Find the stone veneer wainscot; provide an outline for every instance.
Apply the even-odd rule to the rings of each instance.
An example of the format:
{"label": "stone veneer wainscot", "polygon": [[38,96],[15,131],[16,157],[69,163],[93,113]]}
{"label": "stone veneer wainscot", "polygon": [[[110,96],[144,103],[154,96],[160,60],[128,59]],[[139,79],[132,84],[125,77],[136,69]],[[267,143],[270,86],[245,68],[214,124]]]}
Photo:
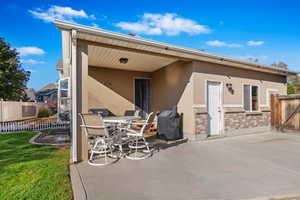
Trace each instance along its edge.
{"label": "stone veneer wainscot", "polygon": [[[224,117],[224,135],[226,135],[232,131],[241,130],[245,130],[249,129],[258,128],[269,127],[271,122],[271,112],[269,111],[257,112],[247,112],[243,111],[227,112],[225,110]],[[195,122],[195,137],[199,139],[208,137],[208,115],[206,109],[207,108],[194,108]]]}

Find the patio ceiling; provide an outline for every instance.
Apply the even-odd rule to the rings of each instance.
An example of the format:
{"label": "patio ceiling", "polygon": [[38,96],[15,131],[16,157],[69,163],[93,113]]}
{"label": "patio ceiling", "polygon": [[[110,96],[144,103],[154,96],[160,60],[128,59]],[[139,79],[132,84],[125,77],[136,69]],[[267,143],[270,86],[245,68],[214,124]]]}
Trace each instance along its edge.
{"label": "patio ceiling", "polygon": [[[162,56],[140,52],[133,51],[129,49],[128,50],[124,49],[120,49],[111,47],[107,47],[94,45],[89,45],[88,49],[89,57],[88,61],[90,66],[95,66],[125,70],[136,71],[153,72],[165,66],[178,60],[178,59],[171,57]],[[128,58],[128,62],[126,64],[120,63],[120,58]]]}

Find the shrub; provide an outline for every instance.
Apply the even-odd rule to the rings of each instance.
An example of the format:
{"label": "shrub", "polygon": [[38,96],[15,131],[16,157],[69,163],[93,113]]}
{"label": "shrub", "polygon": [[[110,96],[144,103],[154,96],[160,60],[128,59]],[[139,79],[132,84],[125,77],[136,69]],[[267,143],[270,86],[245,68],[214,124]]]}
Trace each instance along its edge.
{"label": "shrub", "polygon": [[47,107],[42,107],[39,109],[38,118],[50,117],[49,116],[49,111]]}

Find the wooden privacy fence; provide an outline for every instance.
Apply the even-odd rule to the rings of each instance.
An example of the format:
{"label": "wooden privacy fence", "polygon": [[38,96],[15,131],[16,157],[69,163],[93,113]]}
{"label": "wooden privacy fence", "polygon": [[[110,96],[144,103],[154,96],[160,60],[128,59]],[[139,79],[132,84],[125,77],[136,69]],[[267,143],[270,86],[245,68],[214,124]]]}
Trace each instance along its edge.
{"label": "wooden privacy fence", "polygon": [[277,129],[278,130],[283,131],[286,129],[291,130],[295,130],[300,131],[300,95],[272,95],[271,98],[271,123],[272,127]]}
{"label": "wooden privacy fence", "polygon": [[31,131],[47,129],[60,128],[69,128],[69,122],[60,122],[55,118],[47,118],[49,119],[40,120],[40,119],[24,121],[12,122],[0,122],[0,133],[16,132],[23,131]]}

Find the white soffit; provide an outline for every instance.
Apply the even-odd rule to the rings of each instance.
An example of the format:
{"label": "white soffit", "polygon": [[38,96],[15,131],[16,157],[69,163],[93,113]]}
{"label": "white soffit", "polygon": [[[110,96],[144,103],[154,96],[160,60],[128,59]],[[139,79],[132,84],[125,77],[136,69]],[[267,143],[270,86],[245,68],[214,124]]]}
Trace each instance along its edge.
{"label": "white soffit", "polygon": [[[88,49],[89,55],[89,59],[88,61],[90,66],[94,66],[125,70],[136,71],[152,72],[158,69],[176,61],[177,59],[169,57],[165,57],[161,56],[146,54],[138,52],[124,50],[98,46],[89,45]],[[125,64],[120,63],[120,58],[128,58],[128,62]]]}

